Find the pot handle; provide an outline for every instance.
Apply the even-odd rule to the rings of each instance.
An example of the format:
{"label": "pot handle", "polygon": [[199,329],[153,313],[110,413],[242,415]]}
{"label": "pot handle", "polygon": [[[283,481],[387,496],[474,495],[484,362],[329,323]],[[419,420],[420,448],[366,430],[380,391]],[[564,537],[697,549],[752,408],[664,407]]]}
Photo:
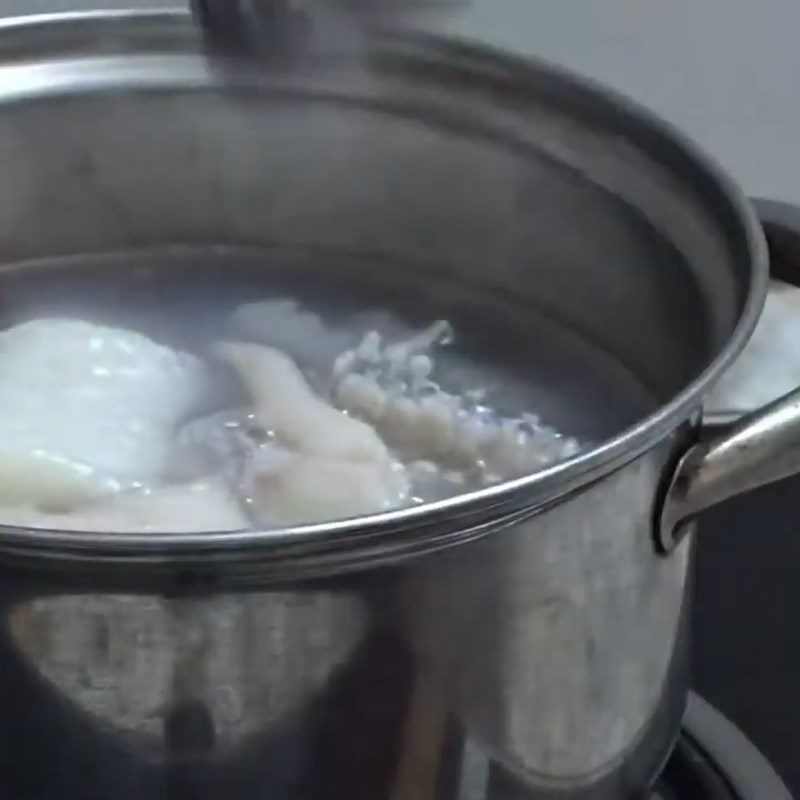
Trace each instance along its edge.
{"label": "pot handle", "polygon": [[737,495],[800,473],[800,388],[757,411],[729,424],[720,423],[703,427],[700,440],[680,460],[666,489],[656,531],[657,544],[662,552],[669,553],[677,546],[691,527],[691,522],[697,514]]}

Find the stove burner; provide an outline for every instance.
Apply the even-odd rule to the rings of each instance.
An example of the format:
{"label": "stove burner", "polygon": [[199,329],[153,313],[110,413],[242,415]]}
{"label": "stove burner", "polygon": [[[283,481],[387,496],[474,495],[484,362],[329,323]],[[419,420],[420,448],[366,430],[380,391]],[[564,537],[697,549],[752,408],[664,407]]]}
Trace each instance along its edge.
{"label": "stove burner", "polygon": [[700,745],[684,732],[652,796],[652,800],[687,800],[694,798],[705,800],[745,800],[720,773],[719,767],[710,761]]}
{"label": "stove burner", "polygon": [[699,697],[692,695],[689,699],[682,735],[656,787],[652,800],[792,800],[788,791],[774,771],[755,747],[735,726]]}

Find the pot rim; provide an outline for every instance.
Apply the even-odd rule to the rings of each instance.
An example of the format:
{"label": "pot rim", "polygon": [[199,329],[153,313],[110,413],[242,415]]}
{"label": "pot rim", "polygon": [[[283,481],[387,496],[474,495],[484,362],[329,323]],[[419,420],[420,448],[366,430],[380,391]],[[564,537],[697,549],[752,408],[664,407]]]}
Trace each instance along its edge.
{"label": "pot rim", "polygon": [[[105,569],[115,563],[163,568],[234,562],[263,570],[284,561],[291,574],[304,574],[307,567],[338,571],[362,567],[367,563],[392,561],[477,538],[533,514],[629,462],[665,438],[700,409],[707,390],[739,354],[754,329],[765,301],[769,274],[767,245],[757,215],[736,183],[686,135],[634,101],[587,78],[543,60],[509,54],[487,46],[452,37],[407,33],[390,35],[391,40],[439,58],[453,53],[493,72],[513,72],[519,81],[527,75],[542,77],[565,92],[592,98],[626,121],[640,137],[648,139],[650,148],[667,147],[678,151],[726,206],[725,212],[747,250],[746,255],[752,265],[744,308],[727,343],[701,374],[670,401],[645,418],[595,448],[533,474],[437,502],[348,520],[267,530],[193,533],[99,533],[0,526],[0,551],[8,556],[82,563],[91,562]],[[203,57],[191,15],[177,9],[161,11],[97,11],[23,16],[0,21],[0,70],[7,55],[13,57],[15,44],[24,34],[27,57],[33,48],[42,57],[61,34],[110,26],[117,35],[151,30],[178,42],[190,42],[197,57]]]}

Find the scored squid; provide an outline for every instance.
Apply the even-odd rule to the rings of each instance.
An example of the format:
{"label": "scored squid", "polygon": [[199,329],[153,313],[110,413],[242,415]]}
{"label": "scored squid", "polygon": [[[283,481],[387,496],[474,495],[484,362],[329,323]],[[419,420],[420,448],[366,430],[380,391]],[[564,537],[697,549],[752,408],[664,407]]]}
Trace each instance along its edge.
{"label": "scored squid", "polygon": [[535,415],[525,414],[517,418],[505,418],[476,399],[447,392],[432,380],[435,364],[429,353],[434,346],[450,343],[452,331],[448,323],[440,321],[405,341],[385,344],[376,330],[368,333],[357,348],[342,354],[334,367],[332,393],[338,405],[354,417],[368,421],[384,438],[410,459],[422,459],[423,472],[432,473],[425,465],[440,464],[454,476],[459,485],[490,483],[535,471],[577,453],[580,448],[576,440],[564,437],[541,423]]}

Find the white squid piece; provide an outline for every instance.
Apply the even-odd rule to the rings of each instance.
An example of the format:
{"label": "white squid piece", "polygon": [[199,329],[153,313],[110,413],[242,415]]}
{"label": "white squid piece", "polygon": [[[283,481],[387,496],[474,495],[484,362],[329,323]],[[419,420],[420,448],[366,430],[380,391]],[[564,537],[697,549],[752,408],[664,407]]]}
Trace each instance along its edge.
{"label": "white squid piece", "polygon": [[296,364],[285,354],[271,347],[239,342],[226,342],[218,345],[216,351],[221,358],[233,367],[256,405],[258,414],[267,428],[272,429],[291,450],[345,460],[374,462],[386,459],[389,455],[387,449],[374,429],[364,422],[347,416],[331,406],[314,393]]}
{"label": "white squid piece", "polygon": [[363,462],[332,460],[322,457],[308,457],[295,455],[287,460],[280,469],[260,473],[254,477],[253,512],[257,519],[280,525],[305,524],[339,520],[382,512],[405,504],[409,489],[404,467],[395,462]]}
{"label": "white squid piece", "polygon": [[0,508],[0,524],[43,529],[120,533],[216,532],[243,530],[249,527],[249,522],[242,512],[235,497],[221,481],[207,480],[189,484],[163,487],[154,489],[125,492],[67,513],[49,513],[29,507],[16,507]]}
{"label": "white squid piece", "polygon": [[384,511],[406,504],[410,490],[405,469],[395,460],[372,427],[335,409],[315,394],[294,362],[283,353],[270,347],[238,342],[226,342],[217,346],[218,355],[234,368],[252,398],[259,421],[274,434],[277,447],[286,452],[252,475],[252,511],[259,521],[280,524],[298,524],[341,519]]}
{"label": "white squid piece", "polygon": [[205,370],[197,358],[168,349],[137,333],[66,319],[44,319],[28,322],[0,333],[0,505],[27,505],[62,511],[127,487],[157,481],[167,464],[175,424],[192,410],[204,386]]}

